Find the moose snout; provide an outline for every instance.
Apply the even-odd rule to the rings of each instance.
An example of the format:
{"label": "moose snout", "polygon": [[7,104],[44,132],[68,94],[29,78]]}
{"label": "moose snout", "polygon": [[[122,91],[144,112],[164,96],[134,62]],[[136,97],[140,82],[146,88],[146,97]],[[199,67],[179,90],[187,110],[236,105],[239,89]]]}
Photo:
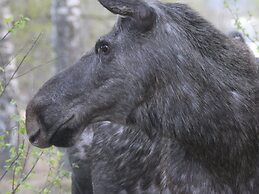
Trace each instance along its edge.
{"label": "moose snout", "polygon": [[48,139],[44,133],[44,126],[41,124],[40,119],[38,114],[39,112],[40,107],[40,103],[37,103],[37,100],[32,100],[28,105],[26,111],[26,129],[28,138],[31,144],[37,147],[41,148],[45,148],[50,146],[48,140]]}

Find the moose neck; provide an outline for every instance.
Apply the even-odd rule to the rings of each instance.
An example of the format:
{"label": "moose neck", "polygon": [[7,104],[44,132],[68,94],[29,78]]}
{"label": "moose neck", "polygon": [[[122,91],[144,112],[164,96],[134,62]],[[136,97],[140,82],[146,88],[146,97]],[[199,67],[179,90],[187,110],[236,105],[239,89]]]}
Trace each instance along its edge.
{"label": "moose neck", "polygon": [[[255,175],[257,165],[257,155],[258,149],[256,133],[253,127],[253,123],[248,123],[245,127],[239,123],[243,121],[236,121],[235,118],[240,118],[236,113],[232,113],[221,103],[223,99],[218,99],[213,97],[209,100],[214,100],[214,105],[218,106],[222,108],[217,109],[211,105],[206,107],[206,102],[195,102],[196,99],[188,93],[177,91],[177,87],[170,86],[162,88],[163,91],[156,92],[151,99],[146,103],[141,105],[131,116],[134,115],[131,119],[136,125],[147,133],[151,139],[159,137],[163,137],[177,143],[181,149],[180,155],[184,155],[188,156],[190,162],[198,164],[215,176],[229,184],[237,184],[239,180],[247,180]],[[204,104],[204,107],[197,107],[197,103]],[[175,97],[171,92],[173,91],[179,95]],[[252,121],[253,117],[249,118],[245,118]],[[243,115],[248,113],[239,113]]]}

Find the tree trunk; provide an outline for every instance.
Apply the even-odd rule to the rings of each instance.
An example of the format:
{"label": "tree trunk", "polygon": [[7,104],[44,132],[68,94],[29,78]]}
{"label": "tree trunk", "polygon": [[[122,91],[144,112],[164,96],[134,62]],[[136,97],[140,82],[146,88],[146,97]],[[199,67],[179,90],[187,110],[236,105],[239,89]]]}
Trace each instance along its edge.
{"label": "tree trunk", "polygon": [[[10,117],[17,112],[16,106],[11,104],[12,99],[14,98],[18,88],[17,83],[15,80],[10,81],[16,67],[13,59],[12,61],[12,56],[14,47],[8,36],[4,37],[8,32],[3,20],[5,18],[10,17],[10,11],[8,7],[8,0],[0,0],[0,137],[5,137],[5,142],[10,143],[12,135],[13,130],[12,129],[16,126],[16,122],[12,121]],[[1,170],[7,158],[8,160],[8,150],[0,147],[0,168]],[[4,132],[9,131],[8,135]]]}
{"label": "tree trunk", "polygon": [[81,53],[79,51],[81,46],[80,33],[81,15],[80,4],[80,0],[53,0],[52,5],[52,11],[53,33],[53,47],[57,58],[56,63],[56,71],[58,72],[66,68],[74,63],[78,58]]}

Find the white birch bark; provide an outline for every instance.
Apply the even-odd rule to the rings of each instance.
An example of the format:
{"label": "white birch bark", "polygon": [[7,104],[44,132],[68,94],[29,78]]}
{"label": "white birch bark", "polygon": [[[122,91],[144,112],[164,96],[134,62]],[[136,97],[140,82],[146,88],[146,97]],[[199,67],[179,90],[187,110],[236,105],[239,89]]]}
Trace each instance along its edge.
{"label": "white birch bark", "polygon": [[80,52],[79,52],[81,45],[80,35],[81,21],[81,17],[80,0],[53,0],[52,5],[52,11],[51,11],[53,26],[53,46],[55,54],[57,58],[56,63],[56,71],[58,72],[66,68],[71,65],[79,58]]}
{"label": "white birch bark", "polygon": [[[12,59],[13,55],[14,46],[10,40],[9,36],[4,37],[8,32],[7,27],[4,23],[3,19],[6,18],[11,17],[10,11],[8,5],[8,0],[0,0],[0,83],[2,87],[0,90],[0,136],[5,136],[5,142],[10,143],[14,127],[16,127],[16,124],[11,118],[12,115],[18,113],[15,105],[11,104],[12,99],[15,97],[18,90],[18,84],[16,80],[10,81],[16,67],[15,64],[15,60]],[[4,162],[8,157],[8,149],[0,149],[0,169],[3,166]],[[6,135],[4,131],[9,131],[9,135]]]}

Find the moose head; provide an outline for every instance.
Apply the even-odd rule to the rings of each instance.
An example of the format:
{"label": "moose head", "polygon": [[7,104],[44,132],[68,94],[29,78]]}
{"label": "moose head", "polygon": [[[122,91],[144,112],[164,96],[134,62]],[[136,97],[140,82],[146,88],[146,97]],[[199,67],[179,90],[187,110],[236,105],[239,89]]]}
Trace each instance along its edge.
{"label": "moose head", "polygon": [[[108,121],[131,127],[137,130],[144,130],[152,138],[158,135],[171,138],[183,145],[191,152],[200,152],[196,155],[207,155],[203,158],[231,157],[236,158],[240,150],[231,147],[253,147],[251,140],[256,141],[253,119],[255,101],[253,97],[254,88],[255,66],[254,57],[240,44],[220,32],[186,5],[180,4],[164,4],[157,1],[148,2],[139,0],[98,0],[102,5],[113,13],[120,15],[112,31],[99,39],[96,43],[95,48],[85,55],[75,64],[46,82],[30,102],[27,108],[26,126],[30,142],[34,145],[43,148],[53,145],[65,147],[73,145],[77,138],[87,126],[102,121]],[[237,55],[242,52],[242,57]],[[229,154],[232,150],[234,154]]]}

